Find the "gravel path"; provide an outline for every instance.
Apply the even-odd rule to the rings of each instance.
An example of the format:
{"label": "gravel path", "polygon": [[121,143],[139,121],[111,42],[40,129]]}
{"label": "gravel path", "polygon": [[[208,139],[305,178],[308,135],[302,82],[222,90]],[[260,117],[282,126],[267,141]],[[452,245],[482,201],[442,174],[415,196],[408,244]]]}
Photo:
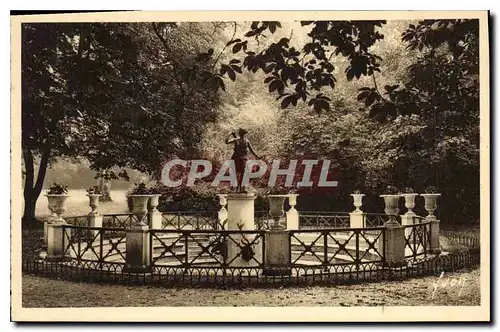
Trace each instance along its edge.
{"label": "gravel path", "polygon": [[335,306],[397,306],[442,305],[455,306],[480,305],[480,269],[466,269],[455,273],[446,273],[441,277],[435,276],[411,279],[399,282],[368,283],[355,285],[343,285],[332,287],[305,287],[270,289],[196,289],[166,288],[150,286],[135,286],[107,285],[84,283],[76,283],[31,276],[23,276],[23,307],[65,307],[176,306]]}

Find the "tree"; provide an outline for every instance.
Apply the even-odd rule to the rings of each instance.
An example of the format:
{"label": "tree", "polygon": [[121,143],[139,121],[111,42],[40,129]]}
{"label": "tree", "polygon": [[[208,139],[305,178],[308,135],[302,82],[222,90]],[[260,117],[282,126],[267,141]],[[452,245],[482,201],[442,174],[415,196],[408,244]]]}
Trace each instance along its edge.
{"label": "tree", "polygon": [[[185,42],[191,40],[184,29],[176,24],[133,24],[106,23],[102,24],[31,24],[23,26],[23,68],[22,141],[25,172],[25,211],[23,220],[31,223],[34,219],[35,205],[41,191],[47,167],[52,158],[70,156],[81,156],[90,160],[92,169],[105,172],[114,166],[131,167],[152,174],[158,174],[163,161],[169,156],[180,153],[195,154],[198,147],[197,142],[205,124],[215,119],[218,96],[216,90],[207,88],[211,66],[207,57],[198,57],[192,47],[197,41]],[[38,171],[35,179],[36,158],[40,158]]]}

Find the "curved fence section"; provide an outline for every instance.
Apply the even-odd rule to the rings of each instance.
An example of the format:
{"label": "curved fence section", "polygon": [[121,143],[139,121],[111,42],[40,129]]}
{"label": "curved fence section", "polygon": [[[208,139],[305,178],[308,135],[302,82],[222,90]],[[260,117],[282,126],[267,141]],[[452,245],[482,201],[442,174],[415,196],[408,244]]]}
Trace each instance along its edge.
{"label": "curved fence section", "polygon": [[[286,229],[286,215],[281,220],[282,228],[268,230],[268,226],[272,219],[267,212],[256,212],[256,230],[227,230],[218,212],[174,211],[156,215],[161,218],[161,228],[148,228],[149,215],[137,216],[130,214],[111,214],[101,216],[102,227],[87,226],[97,218],[91,215],[65,218],[69,223],[51,226],[46,255],[24,254],[25,249],[33,251],[29,243],[33,237],[23,235],[23,265],[26,272],[69,275],[94,275],[98,279],[127,280],[137,282],[151,281],[168,284],[205,283],[241,284],[288,283],[314,282],[318,281],[337,282],[352,280],[381,280],[430,273],[438,269],[454,269],[479,262],[479,240],[473,236],[441,231],[441,237],[448,246],[444,251],[434,250],[440,246],[437,227],[433,222],[418,216],[389,216],[374,214],[354,214],[310,211],[299,213],[299,229]],[[43,232],[40,228],[38,233],[37,244],[43,243]],[[366,223],[379,226],[370,227]]]}

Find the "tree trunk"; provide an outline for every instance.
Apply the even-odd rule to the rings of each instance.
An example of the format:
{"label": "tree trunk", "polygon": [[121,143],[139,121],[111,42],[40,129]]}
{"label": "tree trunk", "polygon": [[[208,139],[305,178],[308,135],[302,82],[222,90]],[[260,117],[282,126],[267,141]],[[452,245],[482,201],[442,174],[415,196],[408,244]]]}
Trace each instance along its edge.
{"label": "tree trunk", "polygon": [[24,214],[22,220],[22,224],[23,228],[32,226],[36,223],[35,216],[35,209],[36,201],[33,196],[34,174],[34,165],[33,156],[31,150],[27,149],[23,149],[23,156],[25,167],[26,175],[24,187]]}
{"label": "tree trunk", "polygon": [[36,225],[36,219],[35,214],[36,204],[41,192],[47,169],[50,152],[50,148],[47,148],[43,151],[37,176],[36,185],[34,182],[34,160],[32,152],[30,149],[23,149],[23,155],[26,172],[26,176],[24,188],[24,199],[25,203],[24,210],[24,214],[22,220],[22,227],[31,227]]}

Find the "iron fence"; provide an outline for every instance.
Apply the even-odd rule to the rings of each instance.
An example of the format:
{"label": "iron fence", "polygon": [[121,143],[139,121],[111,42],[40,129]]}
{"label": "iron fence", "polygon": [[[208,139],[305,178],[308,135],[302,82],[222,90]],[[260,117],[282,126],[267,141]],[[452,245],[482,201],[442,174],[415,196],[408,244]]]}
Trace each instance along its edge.
{"label": "iron fence", "polygon": [[342,212],[332,212],[310,211],[300,211],[299,214],[299,229],[321,229],[342,228],[349,227],[350,223],[350,218],[348,213]]}
{"label": "iron fence", "polygon": [[[320,230],[311,230],[289,231],[290,260],[293,267],[304,266],[321,266],[326,270],[333,265],[353,264],[357,265],[368,262],[377,263],[385,263],[385,246],[384,235],[385,228],[358,229],[350,228],[338,228],[340,229]],[[309,259],[303,260],[308,255]]]}
{"label": "iron fence", "polygon": [[249,264],[263,268],[264,266],[264,258],[265,242],[264,231],[252,231],[238,230],[234,231],[224,230],[183,230],[179,231],[169,230],[150,230],[150,238],[151,266],[181,267],[185,269],[198,267],[211,268],[223,268],[234,267],[240,265],[247,268]]}
{"label": "iron fence", "polygon": [[218,211],[170,211],[162,213],[162,228],[165,229],[171,228],[180,230],[185,229],[203,230],[204,229],[222,229],[222,225],[219,220],[218,215]]}
{"label": "iron fence", "polygon": [[202,267],[187,269],[180,267],[156,266],[148,273],[128,273],[125,269],[123,264],[108,262],[101,263],[84,261],[80,262],[72,261],[63,263],[38,260],[22,260],[23,273],[74,281],[109,283],[114,284],[141,285],[149,284],[170,287],[184,286],[191,287],[255,287],[298,286],[351,284],[362,282],[376,282],[386,280],[395,280],[432,275],[438,276],[443,272],[452,272],[465,268],[480,265],[480,255],[479,248],[471,248],[446,255],[429,256],[408,261],[402,266],[385,266],[375,263],[348,264],[331,266],[327,273],[321,268],[304,266],[292,268],[292,275],[270,276],[259,274],[259,268],[210,268]]}
{"label": "iron fence", "polygon": [[395,220],[401,223],[401,218],[399,215],[391,216],[386,214],[372,213],[363,213],[363,226],[368,228],[375,227],[380,227],[390,220]]}
{"label": "iron fence", "polygon": [[405,225],[403,226],[405,234],[405,258],[406,258],[422,256],[426,257],[431,248],[431,222],[422,222],[422,219],[416,216],[413,220],[413,225]]}
{"label": "iron fence", "polygon": [[124,229],[112,228],[90,227],[80,227],[72,225],[62,225],[62,244],[64,257],[68,260],[73,260],[79,263],[85,261],[102,263],[106,261],[110,261],[119,264],[124,264],[126,259],[126,232]]}

